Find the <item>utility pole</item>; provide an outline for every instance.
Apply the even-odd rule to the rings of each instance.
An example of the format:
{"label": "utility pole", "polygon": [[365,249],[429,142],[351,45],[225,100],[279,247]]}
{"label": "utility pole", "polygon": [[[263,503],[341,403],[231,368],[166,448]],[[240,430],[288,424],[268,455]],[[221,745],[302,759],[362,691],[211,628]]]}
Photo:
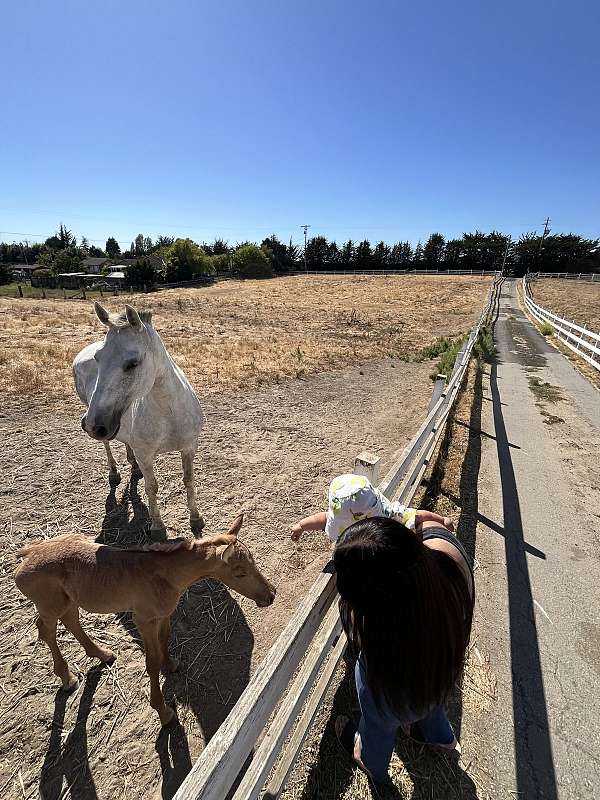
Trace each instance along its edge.
{"label": "utility pole", "polygon": [[501,270],[503,276],[504,274],[506,261],[510,246],[511,242],[511,238],[509,235],[507,238],[504,254],[503,257],[502,267]]}
{"label": "utility pole", "polygon": [[537,265],[539,268],[539,263],[541,256],[544,241],[547,235],[550,231],[549,225],[550,219],[548,216],[545,221],[544,230],[541,238],[536,260],[537,261]]}
{"label": "utility pole", "polygon": [[310,225],[302,225],[299,227],[303,228],[304,232],[304,259],[305,273],[307,270],[307,259],[306,255],[307,243],[307,230],[312,226]]}

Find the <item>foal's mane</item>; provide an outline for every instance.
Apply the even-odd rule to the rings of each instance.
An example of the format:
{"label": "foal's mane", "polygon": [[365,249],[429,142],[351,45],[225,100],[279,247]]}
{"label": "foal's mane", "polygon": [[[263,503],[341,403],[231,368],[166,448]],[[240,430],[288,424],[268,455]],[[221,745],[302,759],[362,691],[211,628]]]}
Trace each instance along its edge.
{"label": "foal's mane", "polygon": [[175,539],[130,547],[127,548],[128,551],[141,552],[158,552],[169,553],[181,550],[189,550],[193,549],[194,541],[186,538],[178,538],[180,539]]}

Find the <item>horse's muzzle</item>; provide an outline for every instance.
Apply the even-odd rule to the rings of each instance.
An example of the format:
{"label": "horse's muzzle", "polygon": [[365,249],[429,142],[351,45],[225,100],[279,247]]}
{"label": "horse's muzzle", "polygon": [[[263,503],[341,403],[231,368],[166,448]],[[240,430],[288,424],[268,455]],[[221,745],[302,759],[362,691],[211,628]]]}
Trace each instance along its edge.
{"label": "horse's muzzle", "polygon": [[87,423],[87,414],[81,418],[81,428],[92,438],[99,441],[111,441],[118,434],[120,427],[120,421],[112,422],[103,425],[102,422],[96,423],[93,426],[89,427]]}

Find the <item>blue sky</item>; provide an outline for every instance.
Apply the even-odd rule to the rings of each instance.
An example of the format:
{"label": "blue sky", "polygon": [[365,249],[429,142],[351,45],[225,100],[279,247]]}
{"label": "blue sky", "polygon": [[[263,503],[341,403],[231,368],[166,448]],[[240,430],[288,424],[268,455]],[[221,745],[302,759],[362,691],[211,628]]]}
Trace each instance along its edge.
{"label": "blue sky", "polygon": [[265,0],[82,2],[19,0],[2,8],[0,163],[0,240],[47,237],[62,222],[94,241],[112,235],[127,244],[138,231],[154,236],[160,232],[210,241],[217,234],[232,241],[259,240],[270,233],[300,241],[302,224],[335,239],[416,240],[437,229],[450,237],[472,229],[499,229],[514,235],[541,227],[547,214],[553,230],[600,236],[600,103],[600,10],[592,2],[362,2]]}

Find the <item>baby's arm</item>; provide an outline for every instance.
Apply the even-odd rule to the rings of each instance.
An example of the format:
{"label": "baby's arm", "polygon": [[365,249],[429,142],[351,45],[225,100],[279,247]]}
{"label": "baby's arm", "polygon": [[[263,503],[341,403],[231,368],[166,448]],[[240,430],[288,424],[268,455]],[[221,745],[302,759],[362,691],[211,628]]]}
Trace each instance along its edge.
{"label": "baby's arm", "polygon": [[297,542],[305,531],[324,530],[326,525],[326,521],[327,517],[326,512],[318,512],[302,519],[293,525],[291,529],[291,537],[293,541]]}

